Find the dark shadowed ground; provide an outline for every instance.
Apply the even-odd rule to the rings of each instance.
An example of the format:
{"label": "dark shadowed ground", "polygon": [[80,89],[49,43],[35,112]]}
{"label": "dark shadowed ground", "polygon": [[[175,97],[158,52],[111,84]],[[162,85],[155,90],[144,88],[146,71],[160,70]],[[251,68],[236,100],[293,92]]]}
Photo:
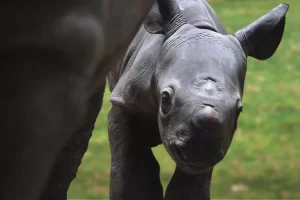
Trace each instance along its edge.
{"label": "dark shadowed ground", "polygon": [[[226,157],[215,169],[212,182],[212,199],[300,199],[300,66],[300,0],[214,0],[210,3],[231,33],[253,21],[280,3],[290,3],[290,9],[287,16],[286,29],[282,43],[273,58],[267,61],[259,61],[249,58],[249,63],[245,86],[245,92],[243,102],[244,108],[239,121],[239,126],[230,149]],[[107,113],[110,107],[108,90],[106,92],[105,101],[90,143],[89,149],[84,158],[77,177],[70,187],[69,194],[69,199],[108,199],[110,163],[110,155],[107,136]],[[174,170],[174,164],[161,145],[155,149],[155,154],[161,165],[161,177],[165,188]]]}

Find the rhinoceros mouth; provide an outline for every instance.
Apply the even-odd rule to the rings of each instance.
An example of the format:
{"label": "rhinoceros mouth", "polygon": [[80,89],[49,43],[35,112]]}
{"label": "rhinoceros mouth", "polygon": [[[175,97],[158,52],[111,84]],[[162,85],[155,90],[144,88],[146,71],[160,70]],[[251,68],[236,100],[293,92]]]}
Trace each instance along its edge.
{"label": "rhinoceros mouth", "polygon": [[[177,165],[182,166],[183,169],[190,169],[187,171],[202,171],[212,167],[220,161],[224,156],[223,146],[224,138],[220,138],[216,139],[214,137],[215,142],[213,142],[213,147],[209,145],[211,138],[202,138],[203,145],[199,144],[200,145],[195,145],[196,141],[192,142],[193,138],[189,137],[173,137],[172,140],[166,141],[165,142],[166,149],[171,157]],[[192,152],[197,155],[198,159],[193,156],[191,157]],[[185,153],[188,147],[188,155]],[[211,155],[209,159],[207,154]],[[191,150],[196,147],[198,149]]]}

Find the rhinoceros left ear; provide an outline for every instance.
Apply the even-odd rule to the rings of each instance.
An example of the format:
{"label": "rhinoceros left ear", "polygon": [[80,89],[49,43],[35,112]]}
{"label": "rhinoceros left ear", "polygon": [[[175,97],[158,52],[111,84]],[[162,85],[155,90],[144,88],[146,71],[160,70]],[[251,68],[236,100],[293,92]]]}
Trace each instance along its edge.
{"label": "rhinoceros left ear", "polygon": [[281,4],[276,7],[260,18],[254,22],[242,29],[233,34],[240,42],[247,56],[250,56],[260,60],[264,60],[270,58],[274,54],[278,47],[281,41],[283,34],[285,26],[285,17],[288,10],[289,6],[288,4]]}

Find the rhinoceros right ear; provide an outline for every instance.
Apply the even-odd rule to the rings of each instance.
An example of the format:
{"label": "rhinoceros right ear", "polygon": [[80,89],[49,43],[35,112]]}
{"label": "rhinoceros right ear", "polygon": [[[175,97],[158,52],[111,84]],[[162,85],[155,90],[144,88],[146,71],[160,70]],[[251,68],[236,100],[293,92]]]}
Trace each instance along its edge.
{"label": "rhinoceros right ear", "polygon": [[285,17],[289,7],[289,5],[285,4],[281,4],[276,7],[260,18],[254,22],[242,29],[233,34],[240,42],[243,48],[246,55],[253,57],[260,60],[264,60],[270,58],[274,54],[278,47],[282,39],[283,34],[285,26]]}
{"label": "rhinoceros right ear", "polygon": [[152,6],[145,20],[144,21],[144,26],[146,30],[150,33],[155,34],[162,34],[163,32],[163,23],[164,23],[162,18],[159,12],[159,10],[157,2],[155,2]]}
{"label": "rhinoceros right ear", "polygon": [[164,33],[165,35],[165,40],[169,37],[175,32],[183,25],[187,23],[181,12],[176,0],[157,0],[157,3],[154,3],[144,23],[144,25],[147,31],[151,33]]}

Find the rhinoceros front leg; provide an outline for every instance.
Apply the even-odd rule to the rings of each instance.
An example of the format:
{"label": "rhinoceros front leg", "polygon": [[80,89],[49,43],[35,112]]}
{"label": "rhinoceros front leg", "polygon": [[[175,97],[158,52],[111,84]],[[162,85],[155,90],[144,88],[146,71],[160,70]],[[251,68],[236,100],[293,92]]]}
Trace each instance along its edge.
{"label": "rhinoceros front leg", "polygon": [[94,127],[94,124],[102,106],[102,102],[105,89],[105,84],[103,84],[94,95],[90,98],[89,103],[88,113],[85,124],[82,129],[74,134],[64,146],[59,154],[51,173],[50,178],[45,187],[39,200],[67,200],[67,194],[69,187],[71,183],[75,178],[83,157],[87,150],[90,138],[91,138]]}
{"label": "rhinoceros front leg", "polygon": [[133,130],[134,123],[132,122],[131,117],[120,109],[120,107],[113,105],[108,115],[109,125],[108,129],[109,131],[109,139],[111,151],[111,169],[110,192],[110,200],[163,200],[163,192],[159,177],[159,165],[154,156],[151,149],[143,139],[142,133]]}
{"label": "rhinoceros front leg", "polygon": [[208,171],[208,172],[196,175],[189,175],[180,170],[177,166],[175,172],[167,188],[165,198],[163,199],[168,200],[209,200],[210,198],[210,184],[211,180],[212,170]]}

